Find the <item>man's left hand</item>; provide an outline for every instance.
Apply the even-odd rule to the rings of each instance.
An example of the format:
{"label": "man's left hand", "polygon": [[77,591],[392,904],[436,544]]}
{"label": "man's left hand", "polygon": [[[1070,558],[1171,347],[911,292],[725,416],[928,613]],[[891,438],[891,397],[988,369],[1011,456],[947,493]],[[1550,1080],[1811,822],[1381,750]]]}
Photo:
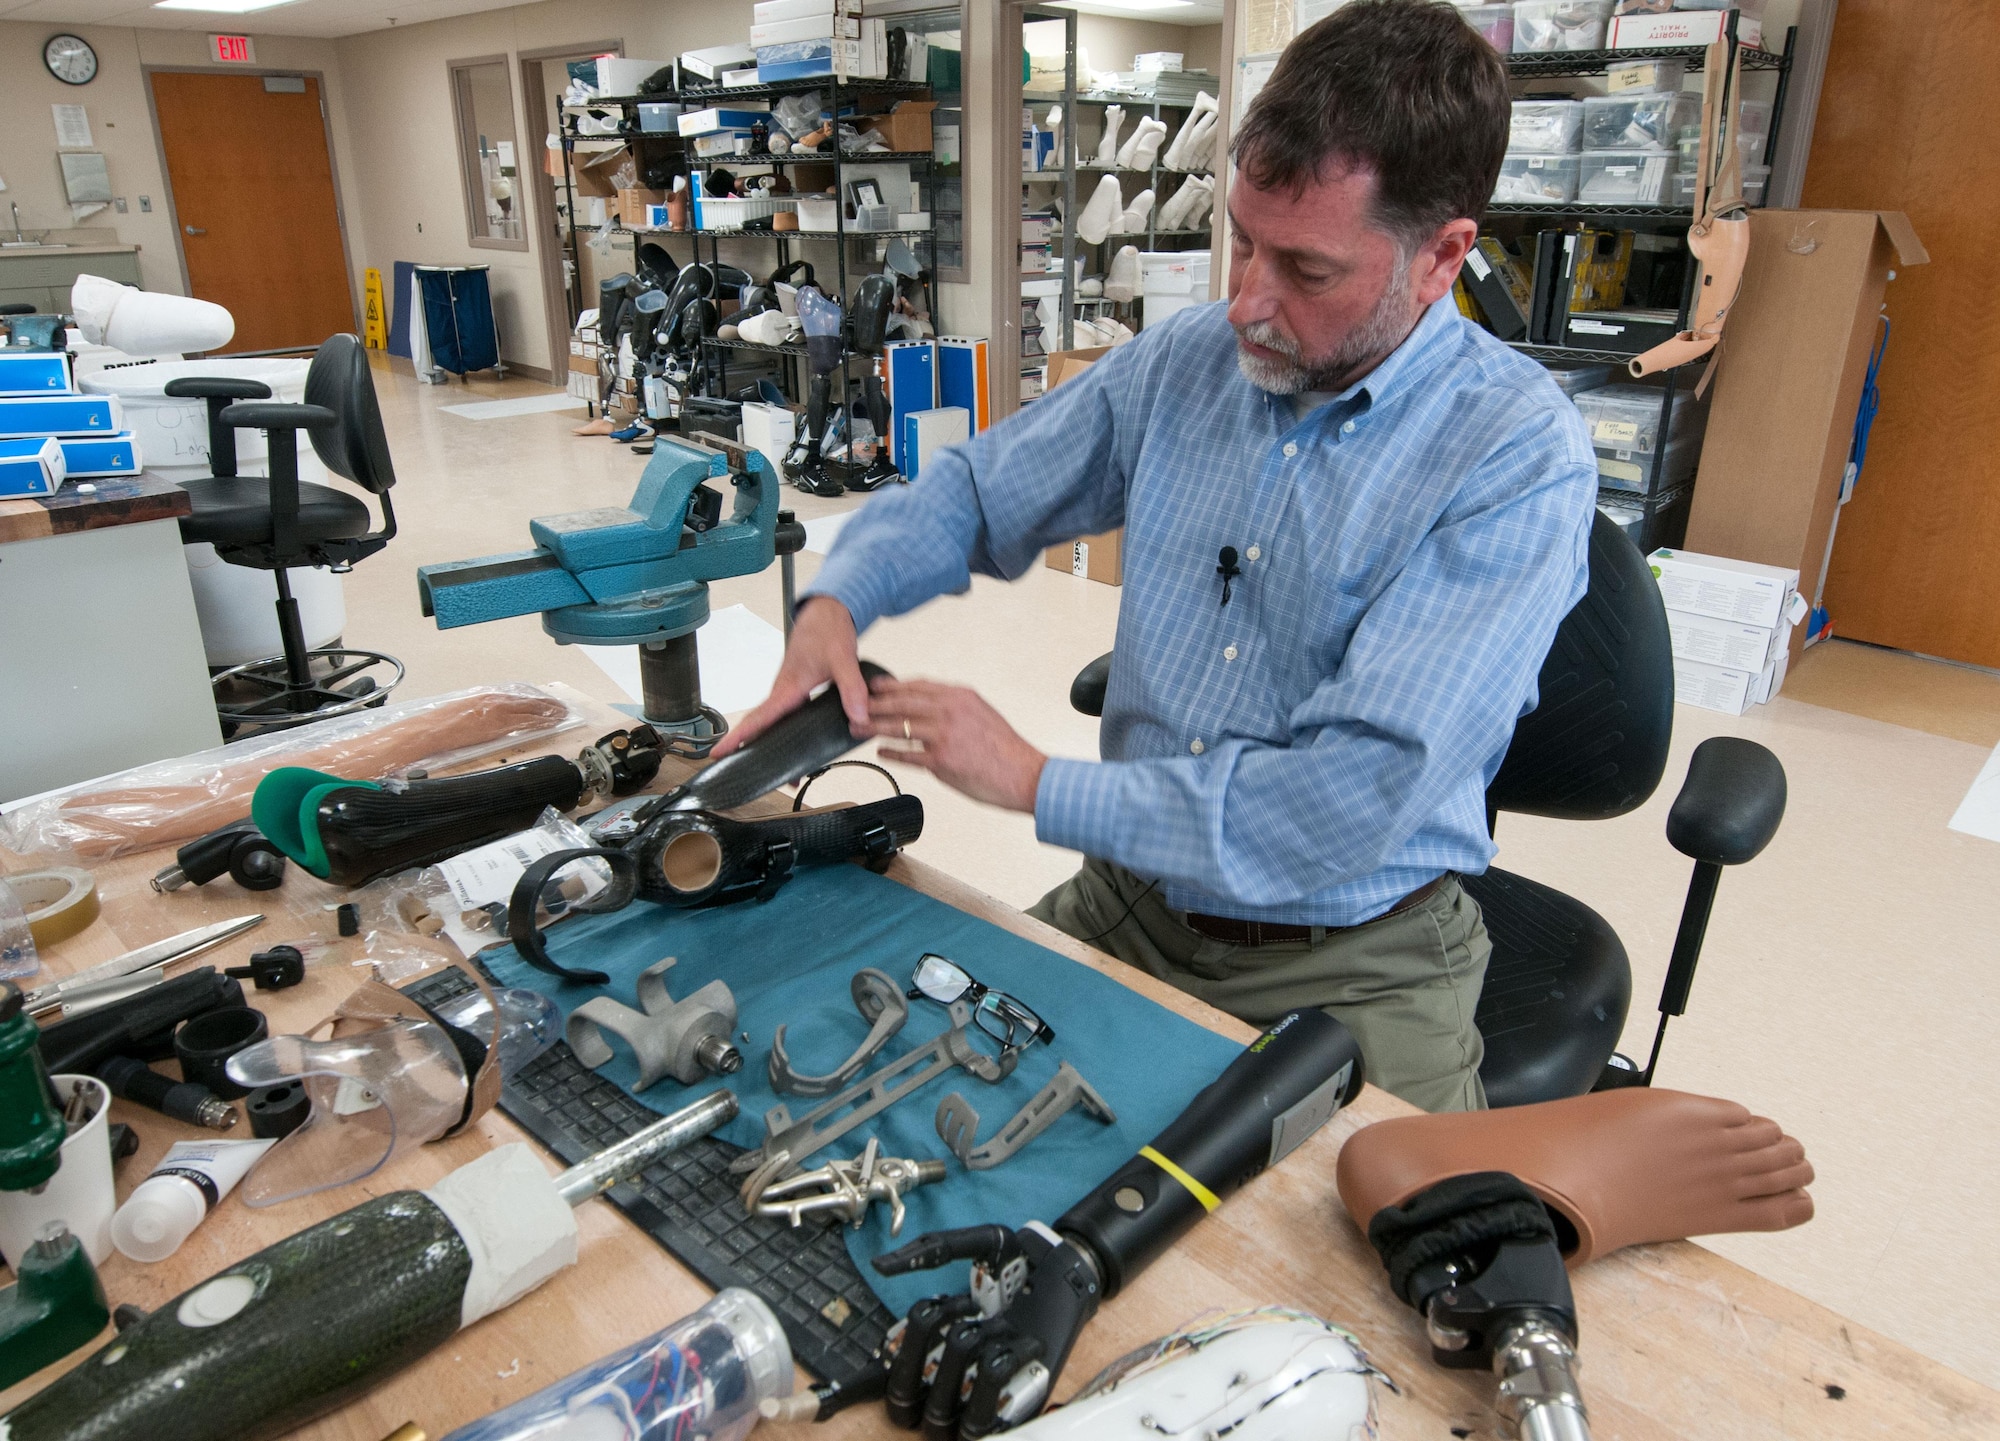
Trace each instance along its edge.
{"label": "man's left hand", "polygon": [[1025,741],[977,691],[928,681],[899,681],[885,678],[875,681],[869,701],[875,736],[898,743],[878,748],[883,759],[924,768],[957,790],[978,801],[1032,814],[1040,776],[1047,757]]}

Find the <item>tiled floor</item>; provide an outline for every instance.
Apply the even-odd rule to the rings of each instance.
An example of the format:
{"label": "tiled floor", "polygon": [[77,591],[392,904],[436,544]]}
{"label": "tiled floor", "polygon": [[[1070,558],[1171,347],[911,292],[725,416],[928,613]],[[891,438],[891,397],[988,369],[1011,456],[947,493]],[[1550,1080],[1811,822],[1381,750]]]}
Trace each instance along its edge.
{"label": "tiled floor", "polygon": [[[1740,719],[1682,708],[1666,784],[1645,808],[1620,820],[1589,825],[1507,816],[1500,825],[1501,864],[1583,897],[1614,924],[1633,956],[1636,997],[1624,1048],[1643,1058],[1656,1022],[1654,1007],[1691,865],[1666,844],[1662,825],[1694,745],[1711,734],[1741,734],[1770,746],[1784,761],[1791,785],[1787,821],[1767,854],[1724,879],[1689,1012],[1669,1030],[1661,1083],[1739,1099],[1803,1138],[1818,1170],[1816,1221],[1787,1235],[1718,1238],[1714,1249],[1994,1386],[2000,1379],[1988,1298],[2000,1291],[2000,1056],[1991,1040],[2000,1005],[2000,948],[1991,914],[2000,846],[1946,830],[1946,821],[2000,735],[2000,677],[1836,642],[1806,655],[1779,700]],[[642,463],[608,440],[571,438],[580,411],[475,422],[438,412],[441,405],[537,392],[527,381],[420,388],[405,368],[377,373],[398,474],[399,539],[348,577],[349,641],[402,656],[413,696],[492,679],[561,679],[613,702],[626,699],[589,658],[553,645],[532,618],[441,634],[417,614],[413,567],[525,547],[530,516],[626,502]],[[1070,676],[1111,643],[1119,592],[1039,568],[1012,586],[986,582],[870,632],[863,653],[898,672],[975,685],[1039,747],[1070,756],[1095,755],[1095,724],[1067,709]],[[924,858],[1012,903],[1025,904],[1073,870],[1073,856],[1035,843],[1031,820],[967,803],[919,774],[904,783],[926,799]],[[780,621],[776,574],[717,583],[714,607],[741,603],[774,625]],[[809,521],[853,506],[788,492],[786,501]],[[881,783],[850,771],[852,795]],[[819,563],[811,552],[799,558],[802,582]]]}

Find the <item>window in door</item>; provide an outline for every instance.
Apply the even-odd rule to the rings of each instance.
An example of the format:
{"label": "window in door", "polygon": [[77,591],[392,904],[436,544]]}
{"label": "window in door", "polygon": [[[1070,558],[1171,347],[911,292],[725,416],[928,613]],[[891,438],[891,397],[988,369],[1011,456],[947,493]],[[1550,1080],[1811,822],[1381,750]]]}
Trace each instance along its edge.
{"label": "window in door", "polygon": [[475,247],[520,250],[529,249],[524,227],[525,189],[521,177],[509,67],[504,56],[452,62],[449,67],[466,201],[469,243]]}

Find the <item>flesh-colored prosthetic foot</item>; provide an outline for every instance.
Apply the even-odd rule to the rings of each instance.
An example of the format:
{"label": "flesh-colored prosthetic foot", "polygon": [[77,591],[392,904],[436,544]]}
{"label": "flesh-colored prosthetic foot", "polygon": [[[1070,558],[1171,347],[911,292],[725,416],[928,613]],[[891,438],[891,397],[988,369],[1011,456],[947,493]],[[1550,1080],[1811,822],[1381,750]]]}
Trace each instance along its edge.
{"label": "flesh-colored prosthetic foot", "polygon": [[1812,1218],[1814,1204],[1804,1188],[1815,1178],[1802,1146],[1772,1122],[1731,1101],[1654,1088],[1633,1088],[1508,1109],[1405,1117],[1368,1126],[1347,1140],[1338,1161],[1337,1182],[1342,1200],[1362,1231],[1382,1207],[1402,1203],[1440,1181],[1463,1174],[1503,1170],[1529,1185],[1576,1233],[1562,1238],[1571,1268],[1625,1246],[1723,1233],[1790,1229]]}
{"label": "flesh-colored prosthetic foot", "polygon": [[580,436],[611,435],[619,426],[607,415],[601,415],[596,418],[572,429],[572,434]]}

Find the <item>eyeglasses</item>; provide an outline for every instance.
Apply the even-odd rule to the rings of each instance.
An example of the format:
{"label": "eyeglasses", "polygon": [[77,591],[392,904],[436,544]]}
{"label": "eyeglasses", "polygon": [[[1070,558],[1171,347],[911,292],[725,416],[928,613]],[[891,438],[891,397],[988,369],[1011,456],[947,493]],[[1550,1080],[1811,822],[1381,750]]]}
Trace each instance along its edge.
{"label": "eyeglasses", "polygon": [[926,952],[919,961],[913,975],[913,986],[907,993],[909,999],[928,999],[948,1006],[963,999],[973,1004],[974,1020],[981,1030],[1010,1050],[1019,1050],[1036,1041],[1054,1042],[1054,1030],[1032,1010],[1012,996],[990,988],[975,980],[958,964],[940,955]]}

